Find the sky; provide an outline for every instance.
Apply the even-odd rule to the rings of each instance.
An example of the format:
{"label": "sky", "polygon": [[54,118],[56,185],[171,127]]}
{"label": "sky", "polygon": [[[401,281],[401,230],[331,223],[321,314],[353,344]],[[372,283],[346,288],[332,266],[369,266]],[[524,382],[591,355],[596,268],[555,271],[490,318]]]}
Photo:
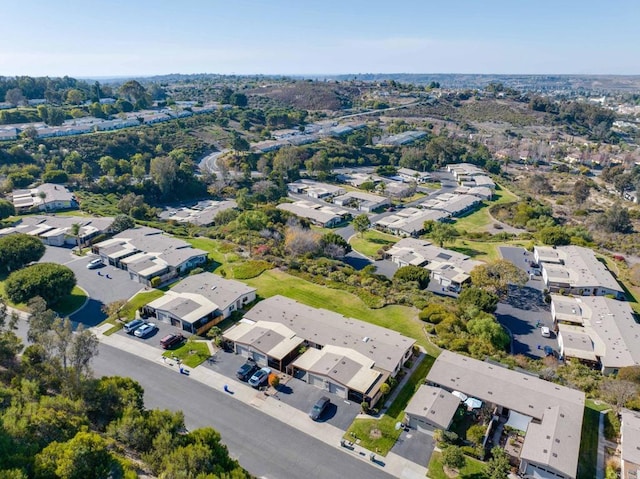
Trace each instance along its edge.
{"label": "sky", "polygon": [[175,73],[265,74],[303,75],[377,73],[583,74],[640,74],[640,0],[336,0],[112,0],[104,3],[93,0],[3,0],[1,7],[3,44],[0,48],[0,75],[99,77],[138,76]]}

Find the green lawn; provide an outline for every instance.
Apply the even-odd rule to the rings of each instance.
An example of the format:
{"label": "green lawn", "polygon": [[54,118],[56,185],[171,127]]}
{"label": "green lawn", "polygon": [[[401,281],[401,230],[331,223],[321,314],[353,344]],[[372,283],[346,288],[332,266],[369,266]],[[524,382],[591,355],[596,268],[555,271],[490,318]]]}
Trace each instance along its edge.
{"label": "green lawn", "polygon": [[180,359],[184,365],[193,368],[195,368],[210,357],[210,351],[206,343],[202,341],[193,341],[189,340],[177,349],[166,351],[163,356],[169,358],[175,357]]}
{"label": "green lawn", "polygon": [[445,248],[453,250],[467,255],[477,260],[484,261],[491,261],[499,259],[500,255],[498,249],[501,246],[526,246],[530,242],[524,241],[511,241],[505,242],[477,241],[461,238],[456,238],[455,242],[445,244]]}
{"label": "green lawn", "polygon": [[414,339],[425,348],[434,348],[427,340],[423,332],[423,322],[417,318],[417,310],[406,306],[393,305],[378,309],[372,309],[366,306],[360,298],[346,291],[330,288],[312,283],[278,270],[268,270],[257,277],[244,281],[249,285],[257,288],[259,296],[264,298],[276,295],[282,295],[301,302],[313,307],[331,310],[344,315],[365,321],[394,330]]}
{"label": "green lawn", "polygon": [[141,307],[156,299],[160,298],[164,293],[164,291],[157,289],[153,289],[146,292],[141,292],[136,295],[122,308],[121,313],[121,317],[127,319],[131,320],[135,318],[135,312]]}
{"label": "green lawn", "polygon": [[608,408],[608,406],[597,404],[587,399],[585,406],[582,428],[581,442],[578,465],[578,479],[591,479],[596,477],[598,439],[599,420],[600,411]]}
{"label": "green lawn", "polygon": [[387,245],[393,245],[401,239],[397,237],[389,234],[380,232],[376,230],[370,229],[362,235],[357,234],[351,238],[350,243],[353,249],[362,254],[371,258],[375,258],[379,249]]}
{"label": "green lawn", "polygon": [[[459,479],[482,479],[486,477],[484,473],[484,463],[476,459],[465,456],[466,464],[459,472]],[[431,479],[449,479],[449,477],[444,473],[442,461],[442,454],[439,452],[433,452],[428,468],[428,477]]]}
{"label": "green lawn", "polygon": [[246,279],[253,278],[260,275],[263,272],[274,267],[272,264],[266,261],[258,260],[251,260],[249,261],[227,265],[226,270],[228,278],[239,279]]}
{"label": "green lawn", "polygon": [[225,246],[220,242],[212,239],[199,237],[200,238],[183,238],[186,242],[190,243],[193,247],[207,251],[209,259],[221,264],[227,263],[225,254],[229,252]]}
{"label": "green lawn", "polygon": [[464,217],[456,219],[455,226],[459,231],[474,232],[479,232],[486,231],[488,226],[495,222],[489,214],[489,207],[492,205],[513,202],[519,198],[509,191],[502,187],[500,189],[496,189],[493,201],[487,202],[483,202],[485,206],[483,206],[478,210]]}
{"label": "green lawn", "polygon": [[52,309],[60,315],[64,317],[68,316],[80,308],[84,303],[87,297],[86,293],[79,287],[75,286],[70,294],[60,300]]}

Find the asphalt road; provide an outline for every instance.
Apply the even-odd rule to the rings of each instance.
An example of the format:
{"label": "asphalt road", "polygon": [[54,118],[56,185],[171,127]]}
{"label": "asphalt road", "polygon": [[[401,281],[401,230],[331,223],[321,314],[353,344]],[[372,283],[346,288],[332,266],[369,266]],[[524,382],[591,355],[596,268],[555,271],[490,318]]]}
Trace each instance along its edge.
{"label": "asphalt road", "polygon": [[392,477],[381,469],[339,451],[334,448],[264,414],[260,410],[255,409],[174,371],[144,360],[117,349],[101,344],[99,356],[94,360],[94,370],[97,376],[108,375],[127,375],[140,383],[145,390],[145,403],[148,408],[159,408],[183,411],[188,429],[210,426],[218,430],[232,457],[236,458],[242,466],[256,476],[271,479],[322,479],[334,477],[346,477],[352,479],[388,479]]}
{"label": "asphalt road", "polygon": [[[106,266],[99,269],[90,270],[86,268],[86,264],[97,257],[90,255],[79,257],[72,255],[70,248],[47,246],[45,254],[40,262],[50,262],[64,265],[72,269],[77,279],[77,284],[87,292],[90,298],[86,305],[79,311],[71,316],[71,320],[83,324],[88,327],[95,326],[104,320],[106,316],[101,310],[102,306],[121,299],[128,299],[143,288],[142,284],[132,281],[129,277],[128,273],[112,266]],[[107,273],[111,279],[106,278]]]}

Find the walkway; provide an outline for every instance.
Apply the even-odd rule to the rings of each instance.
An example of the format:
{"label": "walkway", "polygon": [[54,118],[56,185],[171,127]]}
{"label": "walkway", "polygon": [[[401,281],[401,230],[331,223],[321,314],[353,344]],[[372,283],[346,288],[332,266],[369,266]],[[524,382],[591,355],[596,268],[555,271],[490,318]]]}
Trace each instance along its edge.
{"label": "walkway", "polygon": [[[341,440],[345,432],[326,423],[312,422],[305,413],[283,403],[277,399],[262,392],[259,392],[247,385],[232,381],[216,372],[204,367],[197,367],[189,370],[189,377],[218,390],[223,391],[225,385],[230,385],[230,395],[235,399],[257,408],[268,415],[326,443],[345,453],[350,454],[364,461],[370,462],[371,452],[357,445],[350,448],[341,447]],[[161,350],[153,346],[133,341],[126,337],[115,334],[108,336],[101,334],[112,326],[107,324],[94,329],[95,333],[100,341],[108,345],[157,363],[163,364],[168,368],[174,368],[178,374],[178,365],[171,360],[163,359]],[[390,452],[384,457],[378,456],[375,462],[388,473],[403,479],[416,479],[425,477],[427,469]]]}

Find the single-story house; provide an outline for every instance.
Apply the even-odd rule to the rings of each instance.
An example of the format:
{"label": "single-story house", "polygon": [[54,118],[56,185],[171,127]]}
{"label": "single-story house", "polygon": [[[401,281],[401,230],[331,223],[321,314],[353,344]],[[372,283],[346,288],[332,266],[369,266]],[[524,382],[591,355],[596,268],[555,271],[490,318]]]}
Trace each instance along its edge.
{"label": "single-story house", "polygon": [[541,267],[543,280],[547,288],[552,292],[562,292],[582,296],[597,296],[612,295],[618,299],[625,299],[625,293],[623,289],[605,265],[597,259],[593,251],[587,248],[572,245],[570,246],[559,246],[554,248],[534,246],[534,257]]}
{"label": "single-story house", "polygon": [[556,329],[560,353],[563,357],[574,358],[599,366],[603,374],[617,373],[621,367],[640,365],[640,326],[636,321],[636,315],[628,303],[599,296],[579,297],[569,297],[551,294],[551,311]]}
{"label": "single-story house", "polygon": [[386,216],[381,218],[375,222],[376,227],[398,236],[417,236],[424,231],[424,223],[427,221],[441,221],[449,217],[447,213],[437,210],[427,210],[410,207],[396,211],[393,215]]}
{"label": "single-story house", "polygon": [[328,228],[336,226],[342,223],[351,216],[349,212],[343,209],[329,205],[323,205],[309,201],[302,200],[292,203],[283,203],[278,205],[277,208],[283,210],[288,211],[296,215],[309,220],[315,225]]}
{"label": "single-story house", "polygon": [[397,171],[398,176],[405,182],[415,182],[421,184],[430,181],[431,177],[430,173],[426,172],[422,172],[408,168],[399,168]]}
{"label": "single-story house", "polygon": [[157,229],[146,227],[136,227],[122,232],[107,240],[98,243],[92,246],[92,252],[102,258],[104,263],[128,271],[131,279],[146,285],[151,285],[151,281],[154,277],[158,277],[164,282],[207,262],[207,252],[193,247],[185,241],[172,237]]}
{"label": "single-story house", "polygon": [[385,197],[369,193],[352,191],[340,196],[334,197],[333,203],[339,206],[350,206],[363,212],[372,212],[383,207],[391,204],[390,199]]}
{"label": "single-story house", "polygon": [[12,194],[14,207],[18,213],[33,211],[54,211],[64,209],[78,208],[78,203],[73,193],[63,186],[57,184],[45,183],[35,188],[23,190],[14,190]]}
{"label": "single-story house", "polygon": [[432,431],[436,429],[447,430],[451,424],[455,414],[461,403],[460,398],[445,390],[439,387],[430,386],[422,384],[418,389],[411,399],[405,410],[405,421],[410,427],[419,431]]}
{"label": "single-story house", "polygon": [[637,479],[640,475],[640,413],[623,408],[620,415],[621,419],[621,479]]}
{"label": "single-story house", "polygon": [[428,241],[414,238],[404,238],[385,252],[385,256],[400,267],[411,265],[423,267],[431,271],[431,277],[444,287],[459,291],[464,284],[470,281],[470,270],[483,263],[472,259],[467,255],[435,246]]}
{"label": "single-story house", "polygon": [[289,192],[297,194],[305,194],[310,197],[318,199],[325,199],[345,194],[345,190],[338,186],[306,179],[302,179],[295,182],[289,183],[287,186]]}
{"label": "single-story house", "polygon": [[[427,376],[427,383],[450,392],[456,391],[484,402],[493,410],[494,416],[518,423],[518,429],[524,429],[524,442],[518,458],[520,476],[529,479],[575,479],[577,475],[585,397],[583,392],[543,380],[536,376],[513,370],[494,362],[476,360],[444,349],[438,357]],[[517,417],[511,418],[512,412],[516,413]],[[447,422],[445,417],[441,422]]]}
{"label": "single-story house", "polygon": [[[373,405],[380,398],[379,387],[389,376],[394,377],[411,354],[415,341],[396,332],[326,310],[313,308],[281,296],[274,296],[260,302],[245,314],[242,322],[225,332],[223,337],[232,344],[236,352],[301,378],[318,387],[358,402],[366,401]],[[332,370],[327,369],[328,365],[334,365]]]}
{"label": "single-story house", "polygon": [[[15,233],[22,233],[37,236],[46,244],[54,246],[73,245],[79,244],[84,245],[98,235],[109,231],[114,219],[109,217],[83,217],[61,216],[48,216],[26,216],[21,218],[17,223],[10,227],[0,229],[0,237]],[[77,236],[73,235],[71,231],[74,224],[81,225]]]}
{"label": "single-story house", "polygon": [[212,327],[230,316],[233,311],[237,311],[256,299],[256,289],[234,280],[229,280],[208,272],[198,274],[188,276],[170,289],[161,297],[143,307],[143,313],[148,316],[152,316],[161,321],[180,327],[185,331],[195,334],[202,334]]}

